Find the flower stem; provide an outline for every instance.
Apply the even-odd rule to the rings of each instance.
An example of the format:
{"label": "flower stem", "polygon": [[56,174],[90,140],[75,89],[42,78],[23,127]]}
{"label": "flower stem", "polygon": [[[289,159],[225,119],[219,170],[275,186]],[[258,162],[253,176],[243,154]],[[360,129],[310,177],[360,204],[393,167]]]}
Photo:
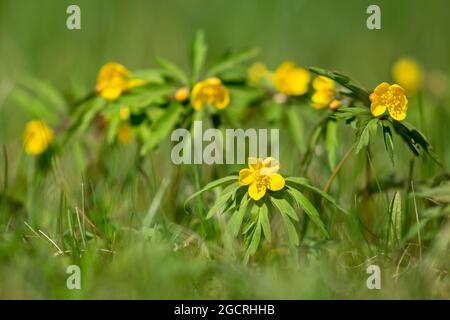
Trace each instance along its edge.
{"label": "flower stem", "polygon": [[337,176],[339,172],[345,163],[350,157],[352,154],[354,150],[354,145],[352,145],[347,151],[343,158],[341,160],[336,167],[327,181],[324,187],[324,192],[328,192],[333,182]]}

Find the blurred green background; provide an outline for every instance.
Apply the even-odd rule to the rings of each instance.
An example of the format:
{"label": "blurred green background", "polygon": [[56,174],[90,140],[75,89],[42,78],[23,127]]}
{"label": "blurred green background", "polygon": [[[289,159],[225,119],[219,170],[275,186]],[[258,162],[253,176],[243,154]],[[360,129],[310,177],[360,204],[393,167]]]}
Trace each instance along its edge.
{"label": "blurred green background", "polygon": [[[200,28],[205,29],[212,58],[229,49],[237,49],[255,46],[261,49],[261,59],[273,67],[282,59],[289,58],[303,65],[319,65],[323,67],[345,71],[369,87],[390,76],[391,63],[401,56],[411,56],[417,59],[428,69],[449,70],[450,46],[448,39],[450,2],[446,0],[421,1],[415,0],[378,1],[362,0],[283,0],[271,1],[249,0],[136,0],[130,1],[108,0],[44,0],[37,2],[22,0],[0,0],[0,75],[4,77],[23,71],[55,82],[61,89],[66,90],[80,81],[84,86],[92,86],[99,66],[110,60],[118,60],[132,69],[154,65],[154,55],[161,55],[187,65],[186,52],[194,32]],[[382,29],[373,31],[366,28],[366,8],[372,4],[379,4],[382,12]],[[82,30],[66,30],[66,9],[72,3],[81,7]]]}

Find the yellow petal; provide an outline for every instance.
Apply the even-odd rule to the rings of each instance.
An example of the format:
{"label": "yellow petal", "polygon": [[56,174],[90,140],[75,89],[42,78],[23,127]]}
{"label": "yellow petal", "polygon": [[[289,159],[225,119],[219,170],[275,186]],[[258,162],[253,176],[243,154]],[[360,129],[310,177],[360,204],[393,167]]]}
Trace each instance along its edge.
{"label": "yellow petal", "polygon": [[248,191],[249,195],[252,199],[257,200],[261,199],[265,194],[267,189],[266,188],[264,185],[257,185],[256,183],[252,183],[249,187]]}
{"label": "yellow petal", "polygon": [[112,101],[116,100],[121,94],[122,93],[122,89],[119,87],[112,87],[108,88],[105,88],[105,89],[101,91],[101,96],[107,100]]}
{"label": "yellow petal", "polygon": [[387,92],[390,87],[390,84],[386,82],[384,82],[380,84],[375,88],[374,93],[379,96],[380,96]]}
{"label": "yellow petal", "polygon": [[224,87],[222,87],[222,94],[223,96],[220,101],[218,101],[213,105],[218,109],[222,109],[226,108],[229,104],[230,100],[228,90]]}
{"label": "yellow petal", "polygon": [[390,114],[392,118],[398,121],[401,121],[405,119],[407,115],[408,103],[408,99],[405,97],[407,96],[403,96],[402,102],[399,107],[400,111],[393,110],[389,110],[389,114]]}
{"label": "yellow petal", "polygon": [[285,185],[285,181],[283,177],[279,174],[277,173],[269,176],[270,180],[269,187],[269,189],[273,191],[277,191],[283,189]]}
{"label": "yellow petal", "polygon": [[250,169],[241,169],[239,173],[239,181],[241,185],[248,185],[252,183],[255,179],[254,178],[254,171]]}
{"label": "yellow petal", "polygon": [[256,171],[261,169],[262,165],[262,159],[253,157],[249,157],[248,160],[248,165],[250,169]]}
{"label": "yellow petal", "polygon": [[260,170],[260,174],[263,175],[267,175],[276,173],[279,171],[280,165],[278,160],[272,157],[268,157],[262,161],[262,167]]}
{"label": "yellow petal", "polygon": [[371,112],[373,116],[377,117],[385,113],[387,106],[386,106],[382,104],[381,105],[379,101],[373,101],[371,105]]}

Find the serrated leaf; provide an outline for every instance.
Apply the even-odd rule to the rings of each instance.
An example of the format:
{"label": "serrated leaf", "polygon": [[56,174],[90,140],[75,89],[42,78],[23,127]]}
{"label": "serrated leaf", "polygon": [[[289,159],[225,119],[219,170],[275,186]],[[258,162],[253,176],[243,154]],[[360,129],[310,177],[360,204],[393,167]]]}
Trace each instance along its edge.
{"label": "serrated leaf", "polygon": [[327,238],[329,237],[328,233],[322,220],[317,210],[312,204],[301,192],[297,190],[292,188],[288,188],[288,191],[295,200],[300,207],[301,207],[311,220]]}
{"label": "serrated leaf", "polygon": [[355,151],[355,154],[357,154],[364,148],[369,144],[371,135],[373,135],[374,129],[375,126],[375,129],[378,123],[378,118],[374,118],[367,121],[363,121],[362,126],[358,129],[357,136]]}

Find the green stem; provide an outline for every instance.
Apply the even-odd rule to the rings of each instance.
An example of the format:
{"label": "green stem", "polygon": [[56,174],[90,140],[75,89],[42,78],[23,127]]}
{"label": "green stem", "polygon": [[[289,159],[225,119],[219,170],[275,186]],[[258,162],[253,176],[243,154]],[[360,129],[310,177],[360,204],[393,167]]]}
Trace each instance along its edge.
{"label": "green stem", "polygon": [[[205,213],[203,202],[201,197],[197,197],[196,200],[196,211],[201,223],[201,227],[202,235],[206,237],[206,222],[204,213]],[[201,176],[200,165],[193,164],[194,170],[194,180],[196,192],[200,190],[201,190]]]}

